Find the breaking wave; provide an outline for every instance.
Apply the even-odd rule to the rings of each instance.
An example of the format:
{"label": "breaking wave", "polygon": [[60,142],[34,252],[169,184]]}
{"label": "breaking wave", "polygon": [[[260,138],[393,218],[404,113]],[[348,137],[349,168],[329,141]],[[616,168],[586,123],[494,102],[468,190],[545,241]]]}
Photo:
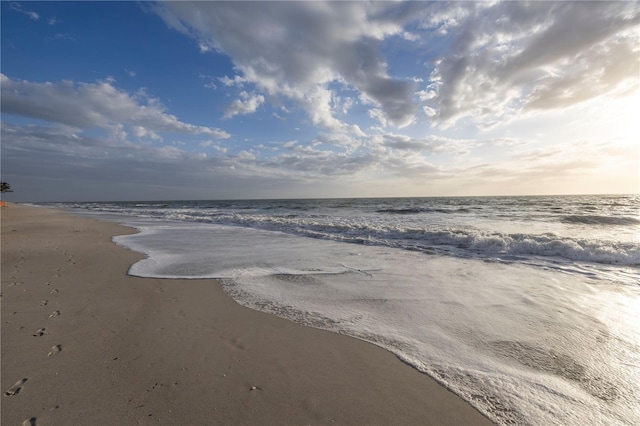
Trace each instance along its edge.
{"label": "breaking wave", "polygon": [[397,226],[392,227],[387,224],[366,224],[347,221],[332,223],[328,218],[318,217],[265,216],[259,215],[217,213],[202,215],[198,212],[185,213],[181,211],[167,215],[168,219],[205,222],[283,232],[295,235],[357,244],[385,246],[429,253],[446,254],[467,257],[509,258],[513,256],[534,256],[551,257],[574,261],[619,265],[640,265],[640,244],[590,239],[580,239],[560,236],[553,234],[511,234],[465,229],[414,229]]}

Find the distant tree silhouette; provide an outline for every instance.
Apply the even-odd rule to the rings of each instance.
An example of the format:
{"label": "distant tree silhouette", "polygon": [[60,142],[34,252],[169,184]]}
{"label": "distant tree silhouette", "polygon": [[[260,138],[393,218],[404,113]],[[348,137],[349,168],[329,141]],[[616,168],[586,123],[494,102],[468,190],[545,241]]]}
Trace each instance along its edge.
{"label": "distant tree silhouette", "polygon": [[2,193],[9,192],[13,192],[13,190],[11,190],[10,185],[6,182],[0,182],[0,192]]}
{"label": "distant tree silhouette", "polygon": [[[0,195],[5,193],[6,192],[13,192],[10,187],[10,185],[6,182],[0,182]],[[1,200],[1,196],[0,199],[0,207],[4,207],[6,206],[6,202]]]}

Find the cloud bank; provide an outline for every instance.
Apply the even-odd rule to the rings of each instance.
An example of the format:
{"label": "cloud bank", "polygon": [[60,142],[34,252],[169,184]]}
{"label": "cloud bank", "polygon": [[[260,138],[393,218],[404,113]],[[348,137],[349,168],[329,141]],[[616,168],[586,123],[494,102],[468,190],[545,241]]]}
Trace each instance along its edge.
{"label": "cloud bank", "polygon": [[483,127],[499,124],[537,110],[562,109],[612,92],[637,90],[640,61],[640,45],[638,41],[638,25],[640,21],[640,9],[635,2],[501,2],[497,3],[470,2],[466,3],[446,3],[438,13],[422,23],[423,27],[437,39],[450,42],[452,48],[446,54],[436,58],[427,89],[422,93],[428,107],[435,112],[433,119],[438,123],[451,125],[461,118],[470,117]]}
{"label": "cloud bank", "polygon": [[384,58],[379,54],[380,43],[387,37],[403,34],[403,25],[411,19],[414,12],[421,12],[415,5],[398,5],[383,3],[343,2],[177,2],[156,4],[153,9],[164,19],[168,26],[195,39],[199,45],[229,55],[241,74],[241,80],[250,82],[267,95],[289,98],[306,110],[314,123],[330,130],[349,130],[348,124],[343,123],[331,113],[329,83],[342,82],[356,89],[371,102],[379,106],[389,120],[399,126],[409,125],[414,119],[415,109],[413,98],[416,84],[412,80],[392,77],[388,74]]}
{"label": "cloud bank", "polygon": [[[400,2],[162,2],[153,9],[170,27],[195,39],[199,45],[230,56],[240,74],[234,81],[251,82],[264,94],[289,98],[305,109],[314,123],[330,130],[350,130],[332,111],[330,82],[340,82],[358,91],[362,100],[372,105],[370,116],[401,128],[422,119],[447,127],[464,118],[472,119],[481,128],[490,127],[536,111],[563,108],[619,90],[628,91],[638,87],[637,72],[640,62],[637,26],[640,22],[640,12],[636,2]],[[448,47],[442,54],[425,57],[424,73],[411,78],[389,75],[387,62],[396,58],[382,56],[383,44],[396,39],[418,46],[417,54],[435,44]],[[426,81],[426,86],[417,90],[417,81]]]}
{"label": "cloud bank", "polygon": [[[213,68],[192,71],[203,96],[215,97],[210,119],[195,124],[187,117],[177,117],[145,89],[125,90],[109,77],[96,81],[31,81],[1,74],[2,144],[3,176],[30,176],[35,191],[37,178],[87,183],[87,199],[92,195],[88,181],[107,187],[114,183],[118,194],[135,194],[134,187],[144,188],[146,198],[167,198],[161,194],[168,188],[179,198],[282,196],[305,196],[303,189],[315,185],[313,195],[381,195],[377,189],[391,195],[490,193],[491,189],[503,193],[531,181],[560,187],[553,179],[579,180],[597,170],[638,170],[637,147],[612,143],[613,137],[555,137],[552,143],[536,133],[548,123],[559,124],[566,116],[577,122],[576,107],[591,106],[589,117],[597,120],[606,114],[598,104],[637,93],[640,86],[640,5],[635,2],[163,2],[141,5],[164,31],[193,43],[195,56],[234,63],[234,75],[222,75]],[[300,137],[271,132],[255,144],[251,139],[263,129],[243,129],[244,122],[256,125],[290,124],[302,116]],[[14,2],[8,7],[22,21],[36,25],[40,15]],[[539,117],[556,119],[535,121],[526,128],[525,121]],[[127,72],[141,82],[145,73]],[[140,69],[134,64],[118,65],[121,69]],[[523,192],[536,193],[534,185]],[[324,194],[317,188],[333,188]]]}
{"label": "cloud bank", "polygon": [[2,88],[1,107],[3,113],[13,114],[86,129],[95,127],[108,130],[116,137],[126,137],[125,126],[132,126],[132,132],[137,136],[156,135],[160,132],[170,132],[197,135],[205,135],[215,138],[228,138],[229,134],[217,128],[193,125],[180,121],[173,115],[166,113],[164,108],[158,100],[150,97],[142,90],[132,95],[116,88],[113,79],[109,79],[95,83],[75,83],[71,81],[37,83],[35,82],[13,80],[0,73],[0,84]]}

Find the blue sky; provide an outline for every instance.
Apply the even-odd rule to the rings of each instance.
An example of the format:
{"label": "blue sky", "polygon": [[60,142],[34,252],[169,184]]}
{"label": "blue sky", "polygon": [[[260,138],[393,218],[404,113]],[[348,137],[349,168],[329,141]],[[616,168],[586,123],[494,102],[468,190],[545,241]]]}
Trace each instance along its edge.
{"label": "blue sky", "polygon": [[4,198],[17,201],[416,196],[594,193],[640,192],[640,131],[633,111],[640,108],[640,3],[634,2],[178,2],[1,2],[2,177],[15,191]]}

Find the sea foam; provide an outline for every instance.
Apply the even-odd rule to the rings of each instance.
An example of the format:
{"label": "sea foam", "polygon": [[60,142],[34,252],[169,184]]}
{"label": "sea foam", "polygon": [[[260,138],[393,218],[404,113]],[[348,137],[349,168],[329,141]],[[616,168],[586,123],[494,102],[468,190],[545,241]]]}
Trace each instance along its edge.
{"label": "sea foam", "polygon": [[[238,303],[304,324],[354,336],[384,347],[466,399],[496,422],[503,424],[639,424],[638,402],[640,327],[637,317],[640,295],[637,286],[621,287],[605,280],[591,280],[589,276],[522,264],[433,255],[381,245],[359,245],[301,237],[270,231],[197,223],[177,223],[138,220],[128,222],[142,232],[114,238],[117,243],[147,254],[147,258],[131,266],[131,275],[166,278],[221,278],[225,289]],[[502,244],[498,241],[481,244]]]}

